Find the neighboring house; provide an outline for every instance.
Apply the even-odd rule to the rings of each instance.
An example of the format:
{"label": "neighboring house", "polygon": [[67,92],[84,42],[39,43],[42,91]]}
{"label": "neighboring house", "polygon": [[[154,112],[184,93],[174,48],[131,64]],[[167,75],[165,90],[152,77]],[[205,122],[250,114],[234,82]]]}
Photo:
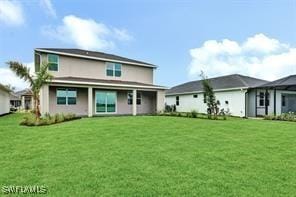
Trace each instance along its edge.
{"label": "neighboring house", "polygon": [[11,92],[10,95],[10,107],[16,109],[20,109],[21,105],[21,99],[20,95],[16,94],[15,92]]}
{"label": "neighboring house", "polygon": [[[267,81],[241,75],[236,74],[232,75],[218,77],[209,79],[212,86],[215,92],[216,99],[220,104],[220,109],[224,108],[223,109],[228,112],[232,115],[241,117],[246,116],[246,104],[248,100],[247,93],[249,89],[266,83]],[[189,112],[195,110],[201,113],[207,113],[207,107],[205,99],[204,101],[203,91],[202,80],[198,80],[189,82],[173,87],[166,92],[166,104],[171,105],[176,105],[176,110],[180,112]]]}
{"label": "neighboring house", "polygon": [[248,116],[253,117],[266,115],[270,115],[274,114],[279,115],[283,113],[296,112],[296,75],[290,75],[290,76],[279,79],[256,87],[248,92],[249,102],[247,107],[248,111]]}
{"label": "neighboring house", "polygon": [[34,102],[33,95],[31,90],[27,88],[27,89],[22,90],[14,93],[14,96],[15,94],[17,100],[15,100],[15,102],[18,106],[19,102],[20,99],[20,109],[23,110],[31,110],[35,107],[32,106],[34,106]]}
{"label": "neighboring house", "polygon": [[41,62],[49,62],[49,72],[54,76],[52,81],[42,87],[40,95],[40,99],[41,113],[65,113],[70,112],[82,116],[87,115],[90,117],[94,115],[119,114],[149,114],[164,110],[165,88],[153,84],[154,77],[155,65],[114,55],[99,52],[76,49],[44,48],[37,48],[35,51],[35,72],[38,72]]}
{"label": "neighboring house", "polygon": [[10,90],[4,86],[5,85],[0,84],[0,115],[2,115],[6,114],[10,112],[10,106],[9,102]]}

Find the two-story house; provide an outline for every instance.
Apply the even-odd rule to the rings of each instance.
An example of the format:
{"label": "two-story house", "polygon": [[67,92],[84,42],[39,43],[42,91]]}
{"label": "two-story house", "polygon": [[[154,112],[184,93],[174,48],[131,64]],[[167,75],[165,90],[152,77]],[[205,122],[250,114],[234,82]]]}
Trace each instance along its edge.
{"label": "two-story house", "polygon": [[153,85],[155,65],[106,53],[76,49],[46,48],[38,48],[34,50],[35,60],[35,72],[38,72],[41,63],[45,62],[49,63],[49,71],[54,76],[53,80],[44,85],[40,92],[40,105],[42,114],[48,113],[52,114],[57,113],[74,113],[81,116],[87,116],[113,114],[149,114],[164,110],[165,100],[165,87]]}

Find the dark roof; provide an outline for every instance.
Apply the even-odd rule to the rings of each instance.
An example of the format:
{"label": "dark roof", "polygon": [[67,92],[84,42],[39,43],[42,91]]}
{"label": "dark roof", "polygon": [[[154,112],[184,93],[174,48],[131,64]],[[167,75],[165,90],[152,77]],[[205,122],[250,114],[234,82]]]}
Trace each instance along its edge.
{"label": "dark roof", "polygon": [[[237,74],[236,74],[224,76],[219,77],[211,78],[209,80],[214,90],[224,89],[243,88],[249,88],[264,84],[268,82],[268,81],[263,80],[251,77],[241,75]],[[165,94],[178,94],[194,92],[199,92],[203,91],[202,80],[198,80],[189,82],[173,87],[165,92],[167,93]]]}
{"label": "dark roof", "polygon": [[291,75],[287,77],[286,77],[270,82],[264,84],[260,86],[257,87],[268,87],[266,88],[271,87],[269,88],[274,87],[281,87],[292,86],[296,86],[296,75]]}
{"label": "dark roof", "polygon": [[15,92],[16,95],[23,96],[24,95],[29,96],[33,95],[33,94],[31,90],[27,88],[28,89],[26,89],[19,91]]}
{"label": "dark roof", "polygon": [[74,77],[68,76],[70,77],[55,77],[53,80],[53,82],[55,82],[54,80],[61,80],[66,82],[69,81],[69,82],[74,81],[80,83],[78,82],[95,83],[105,83],[106,85],[111,84],[125,85],[140,86],[147,86],[147,88],[152,87],[162,89],[166,89],[165,87],[151,84],[142,83],[130,81],[112,80],[96,79],[88,78],[84,78]]}
{"label": "dark roof", "polygon": [[84,50],[80,49],[66,48],[36,48],[35,51],[43,50],[60,53],[66,53],[70,55],[82,55],[91,58],[99,58],[111,60],[127,62],[144,65],[151,67],[156,67],[155,65],[145,62],[127,58],[116,55],[106,53],[95,51]]}

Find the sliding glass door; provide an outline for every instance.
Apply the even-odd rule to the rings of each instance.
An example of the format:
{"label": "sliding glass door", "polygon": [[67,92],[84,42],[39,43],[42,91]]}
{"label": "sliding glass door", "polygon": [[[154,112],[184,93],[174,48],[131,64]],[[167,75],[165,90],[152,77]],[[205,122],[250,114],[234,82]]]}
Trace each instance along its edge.
{"label": "sliding glass door", "polygon": [[116,105],[117,101],[116,92],[104,91],[96,91],[96,113],[115,113],[116,111]]}

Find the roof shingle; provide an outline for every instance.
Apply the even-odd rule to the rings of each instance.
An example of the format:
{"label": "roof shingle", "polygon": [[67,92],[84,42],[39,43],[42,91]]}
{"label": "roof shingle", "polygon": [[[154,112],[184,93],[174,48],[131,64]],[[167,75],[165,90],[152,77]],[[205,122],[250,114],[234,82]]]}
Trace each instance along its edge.
{"label": "roof shingle", "polygon": [[[243,88],[250,88],[267,83],[268,81],[263,80],[251,77],[241,75],[237,74],[232,74],[234,75],[220,76],[222,77],[211,78],[209,79],[212,86],[214,90],[224,89]],[[178,94],[195,92],[199,92],[203,91],[202,80],[196,80],[179,85],[175,86],[168,90],[166,92],[167,95],[174,94]]]}

